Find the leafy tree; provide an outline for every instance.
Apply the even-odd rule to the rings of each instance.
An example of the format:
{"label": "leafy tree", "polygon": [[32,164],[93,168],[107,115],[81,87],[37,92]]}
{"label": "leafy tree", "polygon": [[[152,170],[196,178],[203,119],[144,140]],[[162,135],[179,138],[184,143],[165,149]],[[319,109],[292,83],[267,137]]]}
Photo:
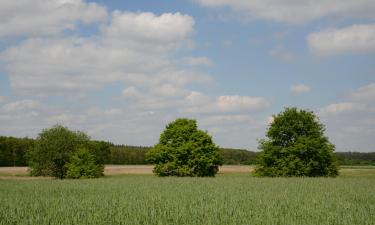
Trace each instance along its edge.
{"label": "leafy tree", "polygon": [[65,127],[58,125],[51,128],[43,130],[38,136],[35,142],[35,147],[30,149],[28,152],[29,163],[31,175],[36,176],[51,176],[59,178],[66,178],[67,170],[66,164],[69,163],[72,156],[81,147],[87,148],[90,153],[94,158],[96,164],[103,165],[103,160],[102,147],[96,142],[91,142],[89,138],[85,133],[78,131],[71,131]]}
{"label": "leafy tree", "polygon": [[274,117],[274,121],[271,123],[266,135],[268,139],[260,142],[259,149],[263,151],[259,154],[255,174],[259,176],[310,176],[314,177],[319,176],[338,176],[338,171],[335,158],[333,154],[335,148],[324,134],[325,129],[313,112],[304,110],[299,110],[296,108],[285,108],[287,109]]}
{"label": "leafy tree", "polygon": [[28,149],[32,147],[34,143],[34,140],[27,138],[22,138],[8,137],[0,136],[0,166],[26,166],[27,164],[25,156],[25,153]]}
{"label": "leafy tree", "polygon": [[109,162],[111,157],[111,148],[110,150],[111,145],[110,143],[103,141],[90,141],[88,144],[88,149],[90,153],[94,156],[97,164],[99,164],[103,165]]}
{"label": "leafy tree", "polygon": [[160,136],[159,143],[154,146],[147,154],[148,161],[156,164],[153,171],[159,176],[197,176],[201,177],[206,176],[215,176],[218,170],[218,167],[222,162],[219,152],[219,148],[213,143],[211,136],[202,130],[198,130],[196,120],[181,118],[167,125],[166,128]]}
{"label": "leafy tree", "polygon": [[74,179],[85,178],[95,178],[99,177],[103,175],[104,167],[103,165],[97,163],[95,156],[91,154],[89,150],[86,148],[80,148],[70,157],[70,162],[66,164],[67,173],[65,177]]}

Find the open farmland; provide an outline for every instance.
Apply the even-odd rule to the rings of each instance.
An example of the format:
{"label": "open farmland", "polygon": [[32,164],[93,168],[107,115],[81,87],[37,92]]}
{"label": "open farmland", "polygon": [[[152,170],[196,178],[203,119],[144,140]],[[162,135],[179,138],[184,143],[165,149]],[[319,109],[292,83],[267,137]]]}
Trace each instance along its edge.
{"label": "open farmland", "polygon": [[[152,174],[153,165],[106,165],[105,168],[104,173],[106,176],[110,176],[126,174]],[[28,167],[0,167],[0,178],[7,179],[14,178],[12,179],[21,178],[25,178],[28,174]],[[219,167],[219,173],[248,173],[253,170],[253,166],[233,165],[225,165]],[[41,179],[37,177],[36,177],[35,179]]]}
{"label": "open farmland", "polygon": [[364,169],[358,168],[346,168],[341,170],[341,176],[337,178],[254,178],[248,173],[223,173],[214,178],[161,178],[146,174],[133,174],[113,175],[105,178],[89,180],[0,180],[0,224],[190,224],[341,224],[374,224],[375,218],[375,169],[369,167]]}

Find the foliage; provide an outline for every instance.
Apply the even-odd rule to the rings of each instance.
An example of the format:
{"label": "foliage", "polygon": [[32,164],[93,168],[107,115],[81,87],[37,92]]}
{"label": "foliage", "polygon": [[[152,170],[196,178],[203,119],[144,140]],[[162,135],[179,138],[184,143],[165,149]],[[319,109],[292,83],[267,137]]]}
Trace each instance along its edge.
{"label": "foliage", "polygon": [[146,154],[150,149],[150,147],[134,146],[121,145],[111,146],[110,151],[111,151],[110,156],[109,164],[128,165],[134,165],[147,164],[146,158]]}
{"label": "foliage", "polygon": [[220,154],[223,160],[223,165],[252,165],[256,163],[256,152],[240,149],[221,148],[220,150]]}
{"label": "foliage", "polygon": [[88,150],[93,156],[95,160],[95,164],[100,165],[104,165],[104,158],[106,154],[109,154],[109,147],[101,142],[92,142],[85,133],[78,131],[71,131],[65,127],[57,125],[52,128],[43,130],[38,136],[35,143],[35,147],[30,149],[28,152],[29,163],[31,175],[36,176],[51,176],[59,178],[66,178],[67,170],[66,164],[70,162],[72,155],[81,147],[87,148]]}
{"label": "foliage", "polygon": [[27,150],[27,149],[32,148],[34,144],[34,140],[29,138],[22,138],[8,137],[0,136],[0,166],[26,166],[27,164],[25,154]]}
{"label": "foliage", "polygon": [[334,147],[324,135],[324,125],[320,123],[314,113],[306,110],[298,110],[295,108],[286,108],[285,111],[275,116],[266,134],[268,140],[261,141],[259,147],[262,151],[259,156],[259,158],[255,172],[256,175],[263,176],[338,176],[338,170],[333,153]]}
{"label": "foliage", "polygon": [[205,132],[197,128],[196,120],[181,118],[167,125],[166,128],[160,136],[159,143],[154,146],[154,148],[147,153],[147,157],[148,161],[156,164],[153,172],[160,176],[214,176],[218,170],[218,166],[222,163],[219,152],[219,148],[214,144],[211,137]]}
{"label": "foliage", "polygon": [[[121,145],[114,145],[110,143],[102,141],[91,141],[97,144],[100,157],[96,157],[100,160],[100,164],[115,164],[122,165],[149,164],[146,160],[146,154],[151,148],[149,147]],[[26,154],[27,150],[34,147],[35,140],[30,138],[21,138],[0,136],[0,166],[27,166],[28,164]],[[220,155],[223,160],[223,165],[252,165],[256,163],[257,152],[239,149],[220,148]],[[335,152],[334,154],[336,157],[339,165],[375,165],[375,152],[364,153],[362,152]]]}
{"label": "foliage", "polygon": [[98,141],[94,140],[87,143],[88,149],[95,159],[95,163],[101,165],[103,165],[110,161],[111,155],[111,144],[108,142],[102,141]]}
{"label": "foliage", "polygon": [[137,225],[146,224],[150,225],[167,224],[190,225],[244,225],[248,224],[327,225],[339,224],[344,225],[351,225],[355,224],[368,225],[374,224],[375,178],[361,178],[351,179],[339,177],[335,179],[317,178],[291,178],[287,179],[273,178],[256,179],[251,177],[248,173],[234,175],[230,174],[219,175],[216,179],[206,178],[184,178],[170,177],[166,180],[151,176],[137,175],[125,176],[91,180],[69,180],[62,182],[55,180],[48,181],[42,180],[21,181],[13,180],[0,180],[0,224],[10,224],[14,225],[29,224],[46,225],[75,224],[84,224]]}
{"label": "foliage", "polygon": [[336,152],[335,154],[340,165],[375,165],[375,152],[364,153],[358,152]]}
{"label": "foliage", "polygon": [[97,163],[97,161],[94,156],[90,153],[88,149],[84,148],[80,148],[70,157],[70,162],[66,164],[67,172],[66,177],[75,179],[82,178],[95,178],[99,177],[103,175],[104,167],[103,165]]}

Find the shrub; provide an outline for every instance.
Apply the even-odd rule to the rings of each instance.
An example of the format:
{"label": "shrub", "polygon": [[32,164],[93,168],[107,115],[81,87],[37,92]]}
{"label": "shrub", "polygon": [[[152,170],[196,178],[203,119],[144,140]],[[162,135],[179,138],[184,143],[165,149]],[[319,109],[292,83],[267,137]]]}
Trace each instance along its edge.
{"label": "shrub", "polygon": [[97,164],[94,155],[91,154],[87,148],[80,148],[70,157],[70,162],[66,164],[67,174],[66,173],[66,178],[71,178],[75,179],[82,178],[95,178],[99,177],[103,175],[104,168],[103,165]]}
{"label": "shrub", "polygon": [[219,148],[213,143],[211,136],[202,130],[198,130],[197,125],[195,120],[180,118],[167,125],[166,128],[160,136],[159,143],[154,146],[147,154],[147,160],[152,163],[156,164],[153,171],[159,176],[215,176],[218,170],[218,167],[222,162],[219,152]]}
{"label": "shrub", "polygon": [[85,148],[90,152],[96,165],[102,166],[104,163],[104,157],[110,154],[109,150],[109,146],[107,146],[101,142],[90,141],[89,137],[85,133],[78,131],[71,131],[65,127],[58,125],[51,128],[43,130],[38,136],[35,142],[35,146],[28,151],[27,155],[28,155],[30,171],[32,176],[51,176],[62,179],[66,177],[67,173],[67,168],[66,166],[70,161],[78,149]]}
{"label": "shrub", "polygon": [[335,158],[333,152],[335,148],[324,134],[324,125],[320,123],[318,119],[313,112],[302,110],[298,110],[295,108],[286,108],[284,112],[274,116],[274,121],[271,123],[266,135],[268,139],[260,142],[259,149],[263,151],[259,154],[255,174],[259,176],[310,176],[314,177],[319,176],[338,176],[338,171]]}

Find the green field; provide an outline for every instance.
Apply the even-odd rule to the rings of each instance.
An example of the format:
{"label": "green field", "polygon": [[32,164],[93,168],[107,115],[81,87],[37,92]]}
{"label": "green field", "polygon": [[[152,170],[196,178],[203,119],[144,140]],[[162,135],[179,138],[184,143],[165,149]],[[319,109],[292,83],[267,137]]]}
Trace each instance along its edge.
{"label": "green field", "polygon": [[[237,224],[320,224],[352,224],[356,225],[365,224],[375,224],[375,170],[371,168],[362,170],[362,169],[344,169],[343,177],[335,178],[255,178],[246,173],[220,175],[215,178],[160,178],[150,175],[125,175],[89,180],[0,180],[0,224],[133,224],[176,224],[180,225],[207,224]],[[352,170],[357,170],[357,173],[347,172]]]}

